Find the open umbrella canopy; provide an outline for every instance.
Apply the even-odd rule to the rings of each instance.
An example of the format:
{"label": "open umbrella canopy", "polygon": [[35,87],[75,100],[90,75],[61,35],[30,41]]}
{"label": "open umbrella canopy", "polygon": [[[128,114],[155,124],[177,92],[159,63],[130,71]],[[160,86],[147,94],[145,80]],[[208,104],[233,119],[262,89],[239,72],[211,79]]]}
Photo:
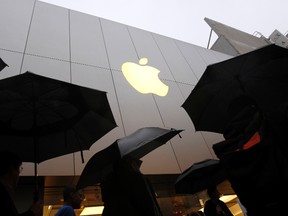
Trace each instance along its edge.
{"label": "open umbrella canopy", "polygon": [[194,163],[194,164],[183,172],[181,175],[179,175],[175,183],[175,190],[177,194],[194,194],[201,191],[213,186],[220,184],[222,182],[227,179],[226,172],[219,160],[209,159]]}
{"label": "open umbrella canopy", "polygon": [[106,93],[101,91],[79,86],[27,72],[26,73],[0,80],[0,150],[11,151],[20,155],[24,162],[30,162],[39,163],[49,159],[78,151],[87,150],[100,138],[117,126],[110,108]]}
{"label": "open umbrella canopy", "polygon": [[196,131],[208,131],[220,133],[224,132],[228,124],[234,116],[235,112],[235,107],[240,110],[247,105],[247,101],[243,103],[239,103],[231,106],[232,102],[243,96],[247,96],[258,106],[265,111],[270,111],[275,104],[279,104],[286,100],[288,92],[288,75],[287,71],[288,63],[288,50],[273,44],[236,57],[231,59],[207,66],[202,76],[191,93],[185,101],[182,106],[190,116],[195,127]]}
{"label": "open umbrella canopy", "polygon": [[2,59],[1,57],[0,60],[0,71],[1,71],[7,66],[8,66]]}
{"label": "open umbrella canopy", "polygon": [[155,127],[145,127],[139,129],[130,135],[120,139],[117,139],[116,141],[106,148],[92,156],[85,166],[83,171],[78,182],[78,187],[81,188],[99,183],[105,180],[105,178],[113,172],[113,164],[123,157],[128,156],[137,159],[141,158],[150,152],[159,147],[167,142],[172,138],[184,130],[179,130],[173,129],[169,130],[161,128]]}

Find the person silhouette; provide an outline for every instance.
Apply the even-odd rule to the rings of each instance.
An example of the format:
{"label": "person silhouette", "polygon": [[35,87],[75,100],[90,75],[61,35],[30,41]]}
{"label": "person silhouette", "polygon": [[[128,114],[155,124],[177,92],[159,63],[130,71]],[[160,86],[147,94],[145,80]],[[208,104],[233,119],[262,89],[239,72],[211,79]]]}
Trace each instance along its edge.
{"label": "person silhouette", "polygon": [[247,212],[248,216],[269,215],[280,215],[286,211],[286,204],[288,200],[285,196],[280,198],[279,191],[284,192],[288,191],[288,162],[287,133],[288,129],[287,124],[288,102],[283,102],[283,104],[275,104],[267,110],[260,107],[251,99],[247,96],[244,96],[231,103],[231,112],[234,116],[229,124],[223,134],[225,140],[215,144],[212,147],[216,155],[220,160],[227,173],[227,178],[231,184],[231,186]]}
{"label": "person silhouette", "polygon": [[19,176],[22,170],[22,161],[19,156],[11,152],[6,152],[2,151],[0,154],[0,197],[1,201],[0,203],[1,215],[14,216],[42,216],[43,210],[43,206],[40,201],[41,200],[36,201],[32,204],[28,210],[22,213],[18,213],[17,209],[12,196],[18,184]]}
{"label": "person silhouette", "polygon": [[233,214],[232,213],[224,202],[220,200],[220,194],[216,186],[211,186],[211,187],[207,189],[207,193],[210,198],[210,199],[205,202],[204,208],[204,212],[205,216],[233,216]]}
{"label": "person silhouette", "polygon": [[102,199],[104,203],[104,209],[102,215],[105,216],[121,215],[132,216],[162,216],[162,213],[157,201],[155,193],[148,179],[141,173],[140,168],[142,161],[128,156],[126,157],[114,162],[114,172],[112,176],[108,179],[100,183],[101,189]]}
{"label": "person silhouette", "polygon": [[56,216],[75,216],[75,210],[73,209],[80,209],[83,198],[76,186],[72,185],[68,185],[64,187],[63,193],[64,205],[59,209],[55,215]]}

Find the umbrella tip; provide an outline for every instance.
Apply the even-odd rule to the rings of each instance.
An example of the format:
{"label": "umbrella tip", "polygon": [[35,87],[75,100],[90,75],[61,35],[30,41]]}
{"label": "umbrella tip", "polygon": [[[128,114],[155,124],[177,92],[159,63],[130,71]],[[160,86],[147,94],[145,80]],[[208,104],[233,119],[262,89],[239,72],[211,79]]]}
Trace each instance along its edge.
{"label": "umbrella tip", "polygon": [[171,128],[171,131],[179,131],[178,135],[181,139],[183,137],[181,136],[180,133],[181,132],[184,130],[178,130],[174,128]]}

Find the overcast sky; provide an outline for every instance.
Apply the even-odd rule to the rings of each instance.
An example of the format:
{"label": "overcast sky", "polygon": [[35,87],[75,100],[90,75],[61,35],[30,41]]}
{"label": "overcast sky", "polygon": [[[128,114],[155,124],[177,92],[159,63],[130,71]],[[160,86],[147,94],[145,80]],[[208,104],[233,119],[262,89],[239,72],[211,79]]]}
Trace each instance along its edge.
{"label": "overcast sky", "polygon": [[[261,33],[267,38],[277,28],[281,33],[286,34],[288,30],[288,1],[286,0],[199,0],[147,0],[143,1],[137,0],[41,0],[41,1],[90,14],[103,18],[163,35],[204,47],[207,47],[210,32],[210,28],[204,19],[206,17],[219,22],[248,33],[253,34],[257,31]],[[216,37],[214,32],[213,41]]]}

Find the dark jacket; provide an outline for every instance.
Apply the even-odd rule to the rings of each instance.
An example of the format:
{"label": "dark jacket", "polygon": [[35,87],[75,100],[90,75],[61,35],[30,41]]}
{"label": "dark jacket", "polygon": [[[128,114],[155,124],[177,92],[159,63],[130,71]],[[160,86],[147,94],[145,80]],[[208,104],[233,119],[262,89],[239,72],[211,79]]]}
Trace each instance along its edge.
{"label": "dark jacket", "polygon": [[204,207],[204,212],[205,216],[233,216],[233,215],[229,209],[223,201],[219,200],[215,203],[211,200],[207,200]]}
{"label": "dark jacket", "polygon": [[1,203],[0,201],[1,216],[34,216],[34,214],[33,212],[29,210],[23,213],[19,214],[13,200],[10,195],[5,186],[0,182],[0,197]]}
{"label": "dark jacket", "polygon": [[279,194],[287,194],[288,190],[288,165],[286,153],[281,147],[283,144],[287,146],[287,142],[280,138],[275,128],[268,119],[261,117],[263,116],[256,112],[249,122],[237,128],[236,125],[230,124],[231,130],[239,132],[235,133],[226,134],[226,140],[222,142],[213,145],[213,150],[227,171],[227,175],[232,187],[243,205],[247,210],[248,216],[269,215],[278,215],[277,213],[285,212],[287,207],[283,203],[288,203],[288,198],[280,198]]}
{"label": "dark jacket", "polygon": [[104,205],[103,216],[125,215],[126,216],[155,216],[162,215],[154,193],[154,191],[148,180],[143,174],[132,169],[128,163],[122,160],[115,165],[116,172],[113,177],[106,181],[101,183],[102,198]]}

